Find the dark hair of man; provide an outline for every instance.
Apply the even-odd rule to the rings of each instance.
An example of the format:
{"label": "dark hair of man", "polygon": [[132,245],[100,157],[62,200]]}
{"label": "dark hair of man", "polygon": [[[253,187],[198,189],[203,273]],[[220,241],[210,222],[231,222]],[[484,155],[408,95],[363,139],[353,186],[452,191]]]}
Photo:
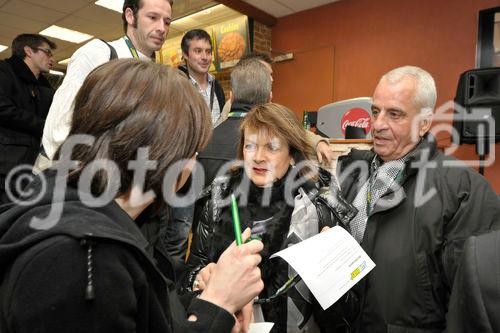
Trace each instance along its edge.
{"label": "dark hair of man", "polygon": [[209,34],[204,30],[200,29],[194,29],[185,33],[182,39],[181,43],[181,47],[182,51],[184,54],[188,54],[189,50],[189,45],[192,39],[200,39],[205,40],[209,42],[211,48],[213,49],[212,41]]}
{"label": "dark hair of man", "polygon": [[[125,17],[125,12],[127,8],[131,9],[133,13],[134,21],[133,27],[137,29],[137,14],[140,8],[142,8],[143,4],[145,0],[125,0],[123,6],[122,13],[123,29],[125,33],[127,33],[127,29],[128,23]],[[173,5],[173,0],[167,0],[172,7]]]}
{"label": "dark hair of man", "polygon": [[[245,117],[240,124],[240,138],[237,156],[239,160],[243,160],[243,150],[245,138],[244,135],[245,129],[249,129],[253,132],[258,133],[262,131],[270,136],[279,138],[281,142],[286,143],[289,148],[289,152],[296,165],[303,161],[312,161],[314,154],[314,149],[308,141],[305,129],[301,125],[292,111],[285,106],[275,103],[267,103],[255,106]],[[313,164],[305,164],[298,173],[311,179],[316,179],[317,175],[314,171]]]}
{"label": "dark hair of man", "polygon": [[[72,152],[72,159],[80,162],[79,168],[70,174],[68,183],[75,186],[84,168],[94,161],[102,159],[113,161],[119,168],[120,186],[118,190],[118,196],[128,193],[132,188],[134,171],[129,169],[128,162],[136,159],[139,147],[149,147],[148,159],[157,162],[156,168],[147,172],[144,187],[144,192],[153,190],[159,199],[156,204],[163,204],[162,182],[168,168],[177,161],[191,158],[207,144],[212,134],[211,117],[206,102],[185,76],[175,69],[163,65],[129,59],[121,59],[108,62],[98,67],[88,75],[76,97],[71,128],[68,136],[80,134],[90,135],[96,139],[93,145],[77,145]],[[108,180],[113,181],[113,175],[108,175],[105,171],[99,170],[91,183],[92,194],[100,196],[106,188]],[[55,156],[59,159],[60,149]]]}
{"label": "dark hair of man", "polygon": [[16,36],[12,42],[12,55],[19,57],[23,59],[27,56],[26,55],[24,49],[25,45],[29,47],[36,52],[40,51],[37,48],[41,46],[44,43],[48,44],[51,49],[56,49],[57,45],[44,36],[37,34],[21,34]]}
{"label": "dark hair of man", "polygon": [[268,65],[272,65],[274,62],[269,54],[258,52],[252,52],[250,53],[245,55],[239,60],[241,61],[249,59],[256,59],[264,62],[270,64]]}
{"label": "dark hair of man", "polygon": [[271,77],[267,68],[261,61],[256,58],[251,58],[249,59],[241,60],[233,69],[230,75],[231,81],[231,88],[234,102],[243,103],[253,105],[269,102],[272,86],[271,81]]}

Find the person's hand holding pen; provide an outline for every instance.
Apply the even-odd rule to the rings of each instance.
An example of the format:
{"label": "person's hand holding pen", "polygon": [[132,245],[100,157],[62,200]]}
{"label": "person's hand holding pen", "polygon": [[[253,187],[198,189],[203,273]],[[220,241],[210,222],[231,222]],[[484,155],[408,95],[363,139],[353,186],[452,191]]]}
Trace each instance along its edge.
{"label": "person's hand holding pen", "polygon": [[[231,194],[230,198],[233,228],[234,229],[235,241],[237,246],[241,245],[243,242],[241,231],[241,227],[240,223],[238,207],[236,197],[234,194]],[[192,291],[204,290],[206,285],[207,285],[211,275],[216,266],[217,265],[213,263],[209,263],[208,265],[202,268],[196,276],[195,280],[192,287]],[[251,238],[246,240],[249,241],[253,239]]]}
{"label": "person's hand holding pen", "polygon": [[[234,241],[223,253],[220,257],[210,276],[208,284],[200,296],[200,298],[213,303],[227,310],[229,313],[234,314],[254,299],[262,290],[264,286],[258,266],[261,260],[259,253],[263,248],[263,243],[257,240],[253,240],[238,247]],[[242,234],[243,241],[250,237],[251,232],[248,227]]]}
{"label": "person's hand holding pen", "polygon": [[[229,312],[235,315],[235,324],[231,333],[247,332],[253,316],[253,300],[262,290],[264,286],[258,266],[261,260],[259,253],[263,248],[263,243],[259,240],[250,239],[251,231],[248,227],[242,235],[241,230],[238,209],[235,196],[231,194],[231,206],[235,236],[235,240],[219,258],[217,264],[212,263],[208,265],[198,273],[193,289],[197,288],[203,290],[200,298],[211,302],[225,309]],[[189,320],[196,320],[195,316],[191,315]]]}

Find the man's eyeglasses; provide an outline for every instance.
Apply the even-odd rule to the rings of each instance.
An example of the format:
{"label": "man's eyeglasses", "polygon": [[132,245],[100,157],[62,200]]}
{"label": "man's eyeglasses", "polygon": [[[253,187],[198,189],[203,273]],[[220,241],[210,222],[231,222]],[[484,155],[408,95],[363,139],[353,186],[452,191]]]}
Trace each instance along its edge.
{"label": "man's eyeglasses", "polygon": [[36,48],[36,50],[42,51],[44,53],[49,57],[52,57],[53,55],[53,54],[50,49],[42,48]]}
{"label": "man's eyeglasses", "polygon": [[262,304],[271,303],[275,301],[279,297],[285,294],[290,289],[298,283],[301,279],[301,277],[297,274],[295,274],[295,275],[289,278],[282,287],[281,287],[271,296],[267,298],[254,300],[254,304]]}

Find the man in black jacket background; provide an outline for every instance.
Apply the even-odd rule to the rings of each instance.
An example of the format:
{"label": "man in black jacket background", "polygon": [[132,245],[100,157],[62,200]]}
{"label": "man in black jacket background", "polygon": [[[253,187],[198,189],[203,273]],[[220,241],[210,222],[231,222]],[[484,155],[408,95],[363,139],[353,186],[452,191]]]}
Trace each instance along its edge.
{"label": "man in black jacket background", "polygon": [[11,178],[8,184],[6,183],[9,172],[17,166],[24,164],[33,165],[39,150],[40,142],[45,121],[53,97],[54,91],[44,76],[40,73],[48,73],[52,66],[53,60],[52,50],[56,48],[56,44],[43,36],[35,34],[20,34],[12,41],[12,56],[7,59],[0,61],[0,204],[10,201],[7,190],[8,186],[12,194],[16,197],[16,177]]}

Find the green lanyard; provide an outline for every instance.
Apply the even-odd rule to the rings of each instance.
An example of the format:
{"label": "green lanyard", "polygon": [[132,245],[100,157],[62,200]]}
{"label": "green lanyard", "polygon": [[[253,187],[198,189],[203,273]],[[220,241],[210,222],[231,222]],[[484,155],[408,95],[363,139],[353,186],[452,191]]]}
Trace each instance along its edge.
{"label": "green lanyard", "polygon": [[123,37],[132,55],[135,59],[140,59],[139,56],[139,55],[136,49],[128,37],[129,36],[125,36]]}
{"label": "green lanyard", "polygon": [[247,114],[247,112],[230,112],[228,115],[228,117],[241,118],[245,117]]}

